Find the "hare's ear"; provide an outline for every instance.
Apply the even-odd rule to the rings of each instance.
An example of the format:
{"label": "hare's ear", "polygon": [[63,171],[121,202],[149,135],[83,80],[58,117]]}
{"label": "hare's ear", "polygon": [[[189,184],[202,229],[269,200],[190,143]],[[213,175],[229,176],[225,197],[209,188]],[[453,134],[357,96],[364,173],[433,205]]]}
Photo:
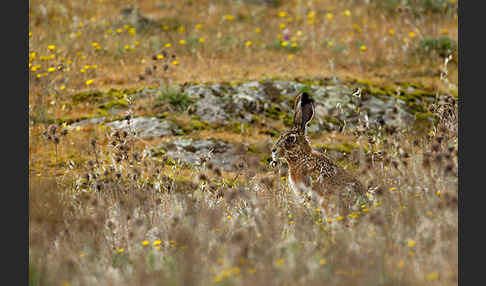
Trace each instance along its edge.
{"label": "hare's ear", "polygon": [[294,127],[300,131],[301,133],[305,133],[305,129],[306,125],[312,118],[314,114],[314,101],[310,97],[308,93],[302,92],[296,97],[294,105]]}

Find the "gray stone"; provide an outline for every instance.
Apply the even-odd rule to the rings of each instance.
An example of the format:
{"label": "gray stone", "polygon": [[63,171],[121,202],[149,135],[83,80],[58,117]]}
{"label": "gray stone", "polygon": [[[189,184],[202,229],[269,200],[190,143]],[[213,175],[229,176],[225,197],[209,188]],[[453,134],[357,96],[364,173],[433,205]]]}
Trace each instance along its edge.
{"label": "gray stone", "polygon": [[153,117],[139,117],[130,119],[130,127],[127,120],[115,121],[105,124],[108,126],[115,129],[123,129],[129,131],[134,131],[136,135],[144,139],[159,138],[159,137],[175,135],[180,132],[182,132],[175,123],[165,120],[160,119]]}
{"label": "gray stone", "polygon": [[220,168],[225,171],[232,171],[236,169],[236,165],[240,160],[240,155],[242,155],[242,146],[234,145],[219,139],[200,139],[186,138],[178,138],[169,142],[165,142],[160,145],[166,152],[166,157],[196,166],[202,166],[203,161],[207,159],[216,167]]}
{"label": "gray stone", "polygon": [[104,122],[105,122],[106,117],[103,117],[99,118],[93,118],[82,120],[78,122],[71,124],[72,127],[76,127],[80,126],[81,127],[94,124],[100,124]]}

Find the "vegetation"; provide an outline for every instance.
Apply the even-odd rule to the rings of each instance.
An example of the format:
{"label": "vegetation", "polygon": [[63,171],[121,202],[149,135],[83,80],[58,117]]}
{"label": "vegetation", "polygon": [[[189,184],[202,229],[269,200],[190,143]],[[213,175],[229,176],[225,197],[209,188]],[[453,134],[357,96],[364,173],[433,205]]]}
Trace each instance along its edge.
{"label": "vegetation", "polygon": [[[314,1],[130,1],[132,7],[115,0],[87,1],[31,0],[29,8],[29,285],[441,285],[458,285],[457,146],[457,73],[457,0]],[[368,186],[370,203],[356,207],[348,217],[335,213],[324,215],[312,200],[301,202],[289,187],[285,164],[274,170],[268,166],[272,145],[282,131],[292,125],[293,115],[282,107],[293,104],[293,94],[283,94],[270,83],[274,80],[292,80],[309,85],[327,86],[337,78],[357,91],[351,96],[401,99],[414,117],[427,123],[402,129],[371,127],[365,122],[352,132],[338,113],[319,114],[320,124],[329,125],[329,132],[308,132],[316,148],[326,153]],[[186,87],[193,83],[241,83],[251,80],[269,83],[264,90],[271,99],[261,105],[245,105],[262,111],[249,117],[209,123],[190,112],[201,94],[188,94]],[[220,139],[235,147],[235,163],[226,169],[222,167],[234,157],[215,162],[214,154],[221,154],[223,147],[211,149],[192,165],[168,156],[178,150],[171,140],[185,137],[197,139]],[[175,124],[179,130],[160,138],[139,138],[134,131],[133,118],[144,116]],[[125,120],[128,128],[116,131],[108,128],[103,122]],[[195,152],[195,146],[183,146],[183,152]],[[223,97],[225,88],[213,91]],[[226,105],[228,113],[237,107]]]}

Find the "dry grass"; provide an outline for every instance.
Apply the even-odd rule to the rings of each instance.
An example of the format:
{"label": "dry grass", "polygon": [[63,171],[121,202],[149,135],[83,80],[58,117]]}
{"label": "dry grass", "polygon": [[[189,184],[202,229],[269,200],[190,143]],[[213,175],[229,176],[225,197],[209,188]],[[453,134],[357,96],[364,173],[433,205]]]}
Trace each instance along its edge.
{"label": "dry grass", "polygon": [[[32,178],[30,186],[30,257],[31,281],[41,285],[68,281],[73,285],[112,284],[125,285],[142,284],[209,285],[215,283],[238,285],[259,284],[347,285],[457,285],[457,234],[457,153],[456,130],[441,126],[435,135],[422,139],[406,134],[398,134],[375,143],[383,156],[372,160],[368,155],[358,152],[347,159],[357,164],[354,171],[364,183],[374,188],[375,201],[343,219],[337,215],[323,218],[312,203],[299,204],[278,172],[258,163],[241,169],[235,181],[235,174],[224,174],[222,178],[208,165],[189,170],[143,156],[143,150],[135,148],[136,156],[131,151],[129,134],[125,140],[119,140],[116,148],[95,143],[98,155],[91,154],[91,161],[77,168],[80,173],[70,172],[56,179]],[[123,153],[119,164],[112,160]]]}
{"label": "dry grass", "polygon": [[[59,125],[54,135],[49,129],[49,120],[72,119],[99,115],[99,102],[92,100],[74,102],[72,96],[83,91],[156,87],[169,83],[239,81],[268,78],[359,78],[386,85],[401,82],[421,83],[435,90],[457,94],[457,52],[453,52],[446,79],[440,77],[445,55],[418,52],[422,38],[446,36],[457,41],[457,1],[430,1],[448,5],[437,13],[428,8],[415,14],[411,9],[390,10],[360,1],[284,1],[277,7],[230,1],[129,1],[157,23],[146,29],[123,21],[119,13],[126,1],[31,1],[30,5],[29,113],[32,119],[29,129],[29,285],[323,285],[456,285],[458,280],[457,153],[457,119],[440,108],[436,111],[441,120],[427,135],[399,132],[392,135],[345,134],[335,133],[315,135],[313,142],[330,144],[351,139],[361,145],[353,153],[340,156],[340,161],[374,191],[374,201],[344,219],[335,214],[325,219],[312,203],[299,204],[287,184],[285,170],[269,169],[264,160],[274,139],[260,132],[263,127],[251,125],[239,134],[227,129],[193,131],[190,136],[197,138],[218,138],[255,147],[260,160],[248,160],[235,172],[221,172],[207,163],[203,166],[185,166],[166,158],[148,156],[152,148],[162,141],[171,139],[140,140],[129,134],[116,139],[103,125],[74,128]],[[143,98],[129,105],[133,116],[152,114],[153,98]],[[183,125],[191,121],[189,114],[171,113]],[[282,122],[267,120],[265,128],[282,128]],[[421,2],[409,1],[413,8],[421,8]],[[63,129],[70,130],[66,136],[59,135]],[[164,59],[156,59],[166,51]],[[373,154],[364,150],[382,151]],[[395,3],[383,0],[375,3]]]}

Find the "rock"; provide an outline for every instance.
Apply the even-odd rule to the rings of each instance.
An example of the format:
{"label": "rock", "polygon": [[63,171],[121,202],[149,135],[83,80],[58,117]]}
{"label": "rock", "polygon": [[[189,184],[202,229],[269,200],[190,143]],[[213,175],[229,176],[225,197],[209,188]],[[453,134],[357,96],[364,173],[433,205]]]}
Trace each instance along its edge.
{"label": "rock", "polygon": [[[326,85],[308,85],[293,81],[280,81],[252,81],[237,85],[222,84],[204,85],[200,84],[187,86],[186,91],[196,102],[191,111],[203,120],[212,123],[226,123],[232,121],[236,121],[248,123],[253,121],[253,114],[259,114],[268,109],[267,115],[274,119],[282,119],[285,113],[293,114],[292,99],[305,87],[315,100],[316,113],[314,119],[318,124],[310,128],[310,132],[324,132],[341,129],[346,121],[346,131],[352,131],[360,121],[364,121],[366,114],[370,128],[377,128],[381,126],[388,126],[400,128],[405,128],[411,125],[415,117],[405,102],[392,96],[368,94],[359,98],[353,96],[353,87],[336,80]],[[328,122],[331,117],[332,122]]]}
{"label": "rock", "polygon": [[[160,119],[153,117],[138,117],[130,119],[130,127],[136,134],[138,136],[144,139],[160,138],[159,137],[175,135],[181,133],[182,131],[176,124],[170,121]],[[128,131],[129,129],[128,120],[122,120],[120,121],[114,121],[107,124],[106,125],[112,128],[117,129],[124,129]]]}
{"label": "rock", "polygon": [[105,122],[106,118],[104,117],[100,117],[102,118],[92,118],[79,121],[71,124],[71,127],[76,127],[80,126],[81,127],[94,124],[100,124],[104,122]]}
{"label": "rock", "polygon": [[207,162],[211,162],[216,167],[226,171],[235,171],[237,164],[241,161],[240,155],[243,155],[242,146],[231,144],[222,140],[213,138],[209,139],[177,138],[175,140],[161,144],[158,148],[162,148],[166,151],[165,155],[169,158],[196,166],[201,166],[206,157],[211,159]]}

